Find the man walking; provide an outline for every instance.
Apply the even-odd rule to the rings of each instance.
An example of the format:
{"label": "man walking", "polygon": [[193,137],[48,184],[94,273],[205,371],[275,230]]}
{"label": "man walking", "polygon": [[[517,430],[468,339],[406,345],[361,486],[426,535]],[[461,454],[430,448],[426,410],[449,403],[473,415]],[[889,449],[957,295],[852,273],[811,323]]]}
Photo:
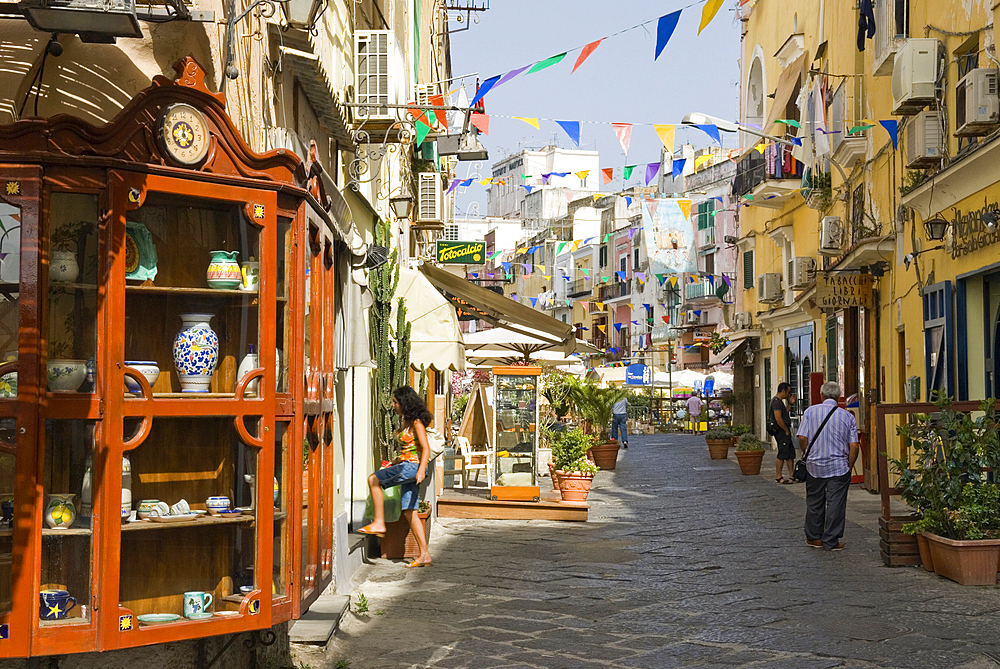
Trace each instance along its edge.
{"label": "man walking", "polygon": [[[783,382],[778,385],[776,395],[771,399],[768,433],[775,438],[777,449],[775,483],[793,484],[794,480],[793,472],[795,456],[795,448],[791,437],[790,418],[785,401],[790,397],[790,383]],[[784,479],[782,475],[783,468],[787,463],[788,477]]]}
{"label": "man walking", "polygon": [[852,470],[860,450],[856,421],[853,414],[836,406],[842,389],[837,382],[826,382],[821,387],[822,404],[811,406],[804,413],[798,432],[798,439],[803,452],[808,448],[806,463],[807,468],[805,533],[807,546],[841,551],[846,546],[840,540],[844,533],[848,492]]}
{"label": "man walking", "polygon": [[700,416],[703,403],[696,390],[688,399],[686,404],[688,415],[692,425],[692,434],[697,434],[700,426]]}
{"label": "man walking", "polygon": [[627,416],[628,402],[627,396],[624,396],[614,404],[612,410],[611,438],[618,441],[624,448],[628,448]]}

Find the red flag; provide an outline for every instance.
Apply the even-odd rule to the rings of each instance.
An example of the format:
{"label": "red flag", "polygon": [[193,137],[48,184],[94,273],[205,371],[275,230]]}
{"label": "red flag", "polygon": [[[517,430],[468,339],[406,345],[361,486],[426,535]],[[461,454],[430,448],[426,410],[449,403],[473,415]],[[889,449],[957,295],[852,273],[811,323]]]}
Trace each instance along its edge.
{"label": "red flag", "polygon": [[[446,133],[448,131],[447,120],[447,114],[445,110],[434,110],[433,112],[436,119],[443,127]],[[439,94],[435,95],[432,95],[428,97],[429,102],[434,106],[444,107],[445,105],[443,94]]]}
{"label": "red flag", "polygon": [[578,67],[586,60],[599,45],[604,38],[598,40],[586,45],[582,50],[575,64],[571,74],[575,72]]}
{"label": "red flag", "polygon": [[613,168],[603,168],[601,169],[603,180],[603,184],[607,184],[613,180]]}
{"label": "red flag", "polygon": [[669,324],[670,320],[668,315],[664,315],[666,316],[662,316],[663,321],[668,324]]}
{"label": "red flag", "polygon": [[486,135],[488,135],[489,125],[489,118],[486,114],[474,113],[471,116],[471,124],[481,132]]}
{"label": "red flag", "polygon": [[413,104],[409,104],[408,113],[416,119],[416,121],[430,127],[432,124],[425,111],[417,107]]}

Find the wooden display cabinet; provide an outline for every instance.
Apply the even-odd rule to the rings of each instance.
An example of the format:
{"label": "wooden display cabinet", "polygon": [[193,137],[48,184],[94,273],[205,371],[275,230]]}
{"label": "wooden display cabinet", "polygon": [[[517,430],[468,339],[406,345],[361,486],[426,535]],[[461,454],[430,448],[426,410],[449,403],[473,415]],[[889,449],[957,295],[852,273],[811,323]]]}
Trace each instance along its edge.
{"label": "wooden display cabinet", "polygon": [[[0,128],[0,604],[0,657],[61,654],[137,646],[264,628],[296,617],[332,579],[332,506],[336,299],[338,282],[335,259],[343,245],[331,220],[307,188],[301,161],[284,150],[257,156],[246,146],[226,114],[223,97],[207,90],[201,69],[190,58],[179,63],[176,83],[159,78],[106,127],[94,128],[72,118],[35,119]],[[239,251],[239,262],[259,262],[259,286],[247,288],[209,286],[207,272],[213,251]],[[209,593],[210,611],[231,614],[148,625],[138,618],[151,613],[183,614],[187,592]],[[144,499],[187,504],[195,514],[170,521],[129,518]],[[190,151],[206,141],[203,155],[187,165],[161,134],[183,122],[195,126],[176,135]],[[176,368],[215,356],[217,360],[200,390]],[[210,496],[226,496],[240,512],[225,516],[202,514]],[[179,103],[195,111],[179,121],[169,114]],[[257,351],[257,363],[240,365],[252,346]],[[159,368],[147,381],[143,364]],[[182,313],[210,316],[182,321]]]}
{"label": "wooden display cabinet", "polygon": [[538,436],[538,402],[541,367],[493,367],[495,389],[495,407],[494,436],[490,455],[490,497],[494,500],[539,502],[541,489],[536,483]]}

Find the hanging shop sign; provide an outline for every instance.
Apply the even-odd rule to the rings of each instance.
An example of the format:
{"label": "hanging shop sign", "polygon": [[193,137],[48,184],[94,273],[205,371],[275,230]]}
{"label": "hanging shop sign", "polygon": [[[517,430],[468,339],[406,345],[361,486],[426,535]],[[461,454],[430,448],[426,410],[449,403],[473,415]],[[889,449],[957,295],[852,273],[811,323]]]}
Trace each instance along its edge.
{"label": "hanging shop sign", "polygon": [[984,215],[992,215],[994,222],[1000,211],[1000,203],[985,203],[983,208],[963,214],[960,210],[955,209],[955,215],[952,221],[952,227],[954,238],[951,250],[951,255],[954,259],[1000,242],[1000,227],[995,225],[993,231],[984,223]]}
{"label": "hanging shop sign", "polygon": [[629,365],[626,369],[626,376],[625,381],[626,385],[630,385],[647,386],[652,384],[652,367],[639,363]]}
{"label": "hanging shop sign", "polygon": [[437,241],[437,262],[444,264],[474,264],[483,263],[485,256],[485,242],[441,241]]}
{"label": "hanging shop sign", "polygon": [[829,308],[872,307],[872,292],[873,276],[869,274],[847,274],[829,272],[818,273],[814,301],[819,308]]}

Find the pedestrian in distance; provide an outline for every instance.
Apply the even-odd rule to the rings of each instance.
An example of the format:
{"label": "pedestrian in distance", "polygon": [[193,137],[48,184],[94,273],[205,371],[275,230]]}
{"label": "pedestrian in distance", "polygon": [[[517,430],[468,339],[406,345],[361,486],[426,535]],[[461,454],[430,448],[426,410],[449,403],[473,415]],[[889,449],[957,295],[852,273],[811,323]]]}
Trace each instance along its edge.
{"label": "pedestrian in distance", "polygon": [[814,548],[825,548],[829,550],[843,550],[845,545],[841,540],[845,531],[847,499],[852,470],[860,450],[857,425],[854,414],[837,406],[837,401],[841,394],[841,388],[837,382],[826,382],[820,388],[823,403],[809,407],[804,413],[798,432],[798,439],[806,460],[806,505],[805,532],[807,545]]}
{"label": "pedestrian in distance", "polygon": [[412,568],[430,566],[432,562],[425,536],[423,523],[418,513],[419,501],[418,485],[425,479],[430,455],[430,448],[425,429],[434,420],[422,398],[409,386],[401,386],[393,392],[392,409],[402,419],[398,436],[403,445],[401,453],[390,465],[369,476],[368,481],[373,503],[373,518],[371,523],[360,529],[359,533],[384,537],[386,532],[383,489],[399,485],[401,489],[401,503],[402,513],[409,525],[419,550],[418,557],[405,566]]}
{"label": "pedestrian in distance", "polygon": [[624,396],[614,404],[612,410],[611,439],[619,441],[623,448],[628,448],[627,414],[628,404],[628,396]]}
{"label": "pedestrian in distance", "polygon": [[[778,385],[776,394],[771,400],[767,426],[767,431],[775,440],[777,447],[775,482],[781,484],[794,484],[794,472],[795,450],[791,434],[790,417],[785,401],[790,395],[790,383],[783,382]],[[783,468],[787,465],[788,477],[783,477]]]}
{"label": "pedestrian in distance", "polygon": [[686,405],[689,419],[692,425],[692,430],[691,434],[696,434],[699,432],[700,424],[700,417],[703,403],[696,390],[687,400]]}

